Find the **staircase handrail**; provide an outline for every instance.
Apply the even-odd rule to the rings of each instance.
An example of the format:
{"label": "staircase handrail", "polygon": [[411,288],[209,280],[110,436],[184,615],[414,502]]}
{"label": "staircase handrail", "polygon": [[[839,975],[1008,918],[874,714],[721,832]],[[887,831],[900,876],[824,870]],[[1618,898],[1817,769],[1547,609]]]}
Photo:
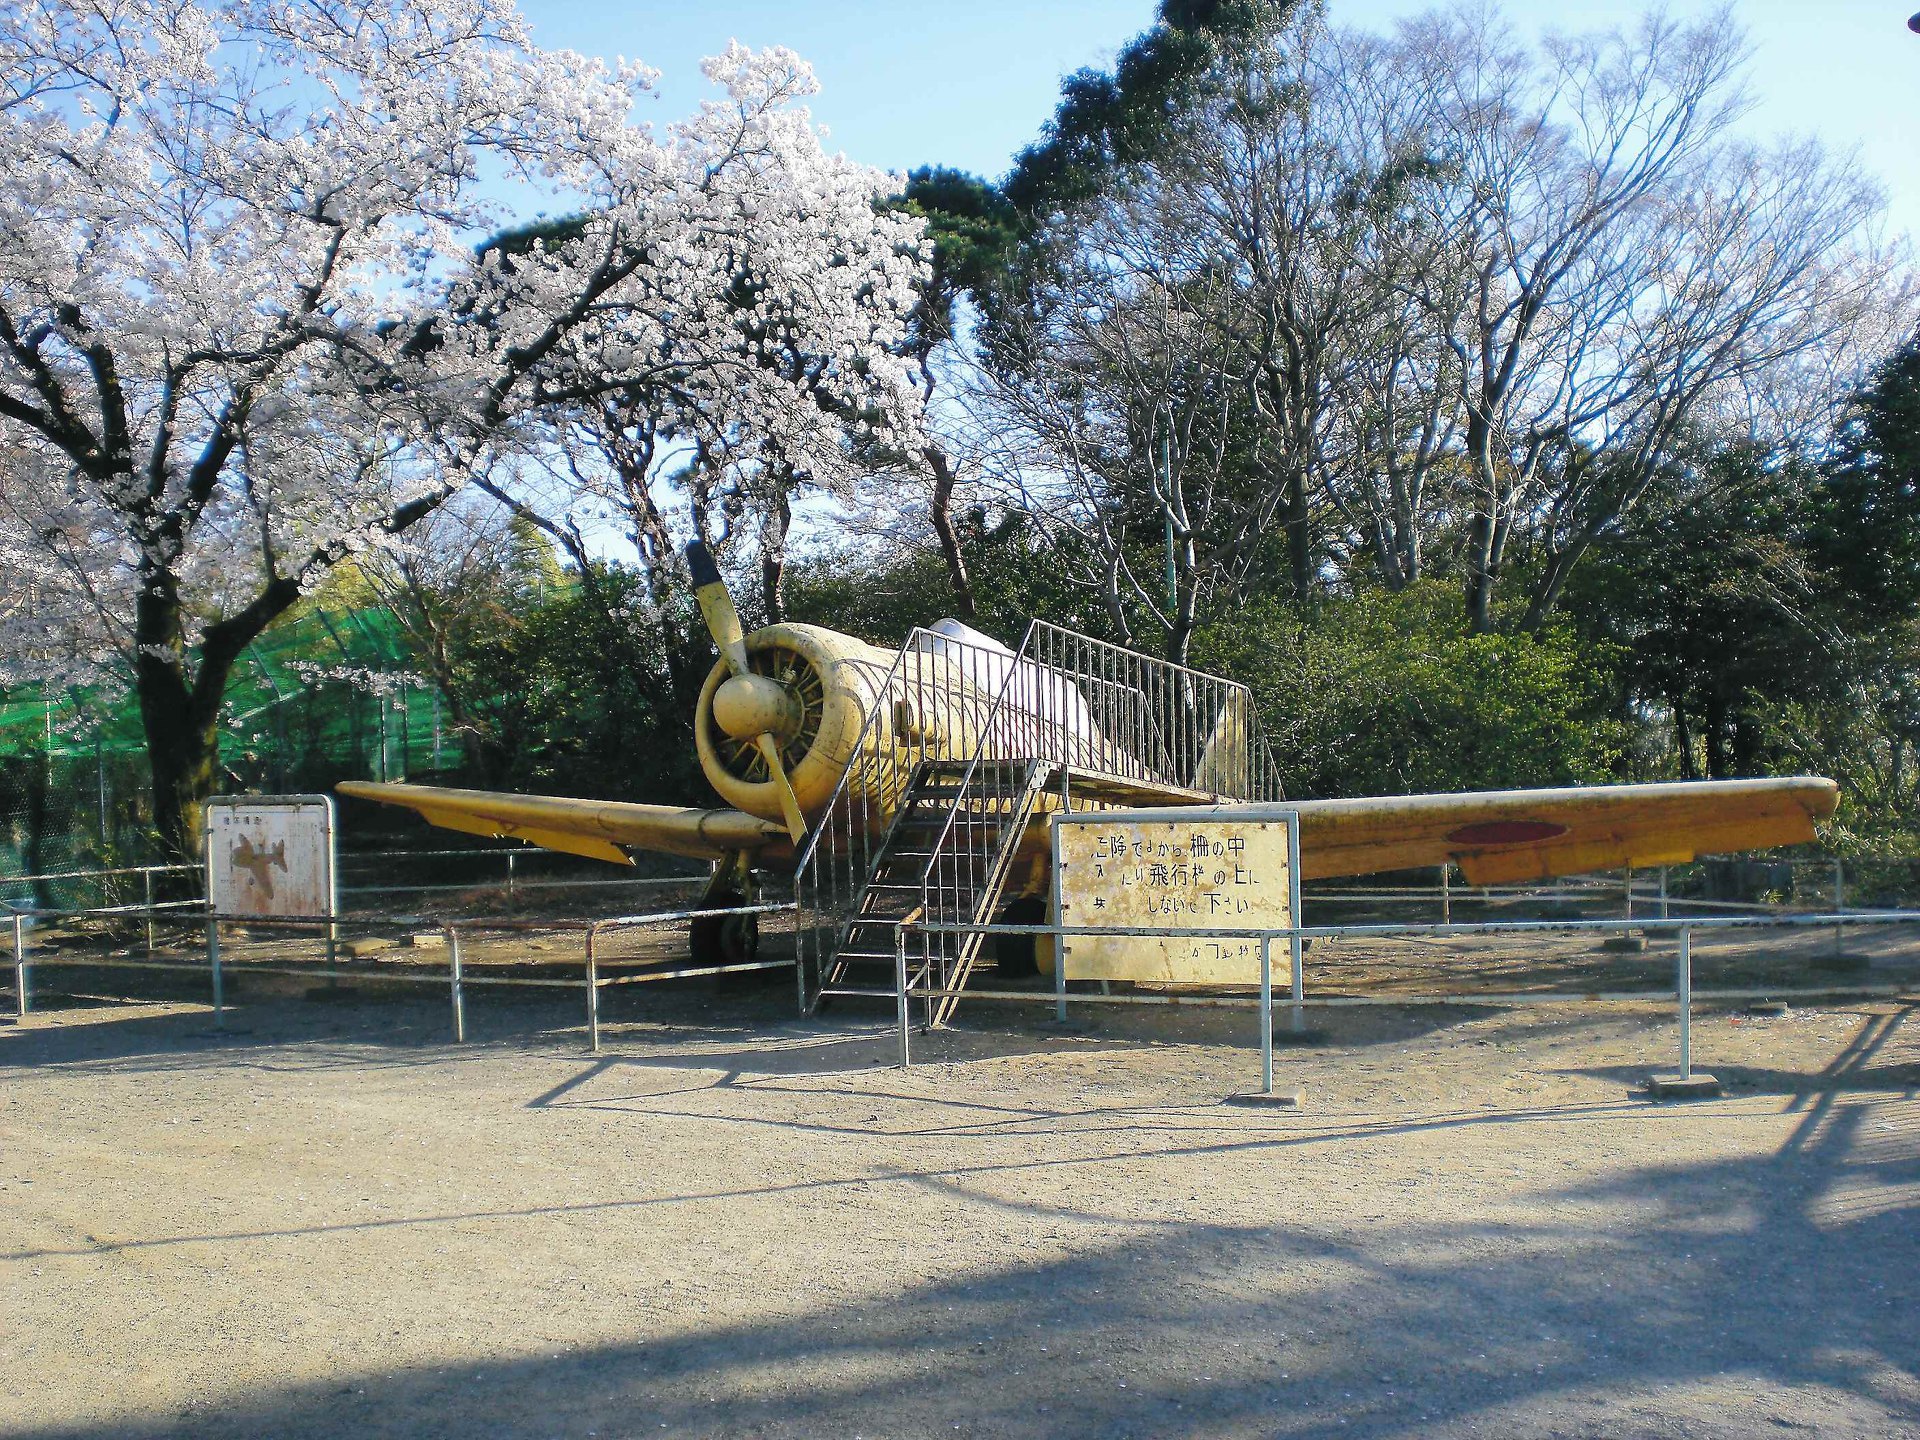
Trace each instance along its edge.
{"label": "staircase handrail", "polygon": [[919,636],[938,634],[921,627],[913,627],[877,690],[875,699],[862,718],[862,726],[856,736],[849,760],[827,802],[820,812],[820,819],[811,829],[795,860],[794,873],[798,877],[812,860],[830,816],[848,789],[865,753],[865,741],[872,731],[882,706],[890,702],[895,681],[899,678],[909,653],[925,655],[914,643]]}

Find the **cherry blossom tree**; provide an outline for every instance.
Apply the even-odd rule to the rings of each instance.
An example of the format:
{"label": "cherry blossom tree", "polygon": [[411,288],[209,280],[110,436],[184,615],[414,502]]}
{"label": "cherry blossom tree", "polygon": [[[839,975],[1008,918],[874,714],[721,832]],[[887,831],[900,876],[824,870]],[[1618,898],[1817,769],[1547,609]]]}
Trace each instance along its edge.
{"label": "cherry blossom tree", "polygon": [[[651,72],[539,49],[504,0],[29,0],[0,14],[0,591],[1,681],[129,683],[137,694],[152,766],[156,825],[172,854],[197,855],[201,804],[215,783],[219,713],[230,670],[247,645],[339,561],[387,543],[540,433],[524,421],[617,394],[642,395],[718,462],[794,466],[830,482],[850,460],[860,429],[914,428],[917,391],[898,346],[921,268],[918,222],[876,204],[897,182],[825,151],[803,103],[814,82],[791,52],[731,49],[705,66],[719,93],[686,122],[656,130],[631,118]],[[537,210],[567,217],[510,244],[482,240]]]}

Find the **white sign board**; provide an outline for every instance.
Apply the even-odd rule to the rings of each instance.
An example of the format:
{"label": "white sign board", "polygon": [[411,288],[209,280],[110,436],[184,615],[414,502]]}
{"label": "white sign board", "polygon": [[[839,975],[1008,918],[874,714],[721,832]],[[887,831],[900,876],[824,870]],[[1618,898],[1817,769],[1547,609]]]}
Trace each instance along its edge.
{"label": "white sign board", "polygon": [[[1056,815],[1053,824],[1053,865],[1057,912],[1062,926],[1108,927],[1146,933],[1062,937],[1066,978],[1206,984],[1258,985],[1260,941],[1241,937],[1160,937],[1153,930],[1211,928],[1274,930],[1289,927],[1297,893],[1288,816],[1264,810],[1245,812],[1156,810]],[[1286,946],[1276,945],[1275,964],[1286,964]]]}
{"label": "white sign board", "polygon": [[208,897],[211,911],[217,915],[331,917],[335,913],[334,819],[331,799],[325,796],[225,796],[207,802]]}

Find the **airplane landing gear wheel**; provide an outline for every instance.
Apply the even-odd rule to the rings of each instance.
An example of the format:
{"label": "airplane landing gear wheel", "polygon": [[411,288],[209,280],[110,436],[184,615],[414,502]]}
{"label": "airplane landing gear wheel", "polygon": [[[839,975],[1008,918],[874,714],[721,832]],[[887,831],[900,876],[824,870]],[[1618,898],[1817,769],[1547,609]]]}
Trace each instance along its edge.
{"label": "airplane landing gear wheel", "polygon": [[[757,958],[759,939],[758,914],[701,916],[691,922],[690,950],[693,963],[698,966],[740,965],[750,963]],[[730,903],[745,903],[736,896],[728,900],[716,901],[715,906]]]}
{"label": "airplane landing gear wheel", "polygon": [[[993,937],[995,960],[1001,975],[1008,978],[1027,978],[1038,974],[1036,958],[1036,935],[998,935]],[[997,918],[997,923],[1012,925],[1035,925],[1047,923],[1047,902],[1039,896],[1023,896],[1015,899],[1005,906]]]}

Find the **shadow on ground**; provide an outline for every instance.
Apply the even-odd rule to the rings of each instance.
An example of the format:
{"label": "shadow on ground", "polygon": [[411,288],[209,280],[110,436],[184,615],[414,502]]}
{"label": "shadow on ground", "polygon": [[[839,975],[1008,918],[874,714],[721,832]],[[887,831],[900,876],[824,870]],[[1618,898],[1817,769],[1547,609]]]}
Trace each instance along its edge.
{"label": "shadow on ground", "polygon": [[[1710,1072],[1730,1091],[1781,1095],[1830,1097],[1851,1093],[1894,1093],[1912,1097],[1920,1088],[1920,1062],[1873,1063],[1920,1007],[1909,1002],[1879,1013],[1866,1013],[1860,1030],[1833,1061],[1818,1071],[1790,1071],[1714,1061]],[[1636,1084],[1645,1079],[1645,1067],[1617,1066],[1558,1071]]]}
{"label": "shadow on ground", "polygon": [[[1863,1135],[1875,1107],[1811,1104],[1785,1147],[1761,1160],[1648,1167],[1554,1197],[1567,1218],[1529,1225],[1408,1223],[1369,1230],[1362,1245],[1296,1229],[1173,1222],[1045,1264],[985,1263],[965,1281],[913,1281],[863,1304],[805,1306],[774,1324],[709,1323],[660,1340],[344,1376],[323,1385],[260,1389],[160,1422],[13,1432],[21,1440],[156,1440],[161,1437],[785,1435],[1420,1436],[1433,1434],[1742,1436],[1784,1430],[1895,1435],[1920,1425],[1913,1338],[1920,1255],[1914,1134]],[[1596,1229],[1591,1214],[1625,1207],[1633,1223]],[[933,1178],[960,1202],[971,1198],[963,1178]]]}

